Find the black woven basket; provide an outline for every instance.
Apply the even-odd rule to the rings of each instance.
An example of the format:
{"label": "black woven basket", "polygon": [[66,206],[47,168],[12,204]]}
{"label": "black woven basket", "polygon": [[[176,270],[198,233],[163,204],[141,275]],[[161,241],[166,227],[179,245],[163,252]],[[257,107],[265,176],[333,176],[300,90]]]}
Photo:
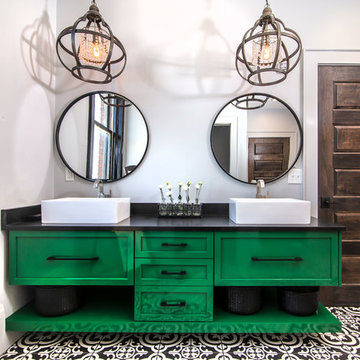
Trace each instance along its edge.
{"label": "black woven basket", "polygon": [[233,313],[245,315],[253,314],[260,310],[263,304],[263,290],[261,287],[253,286],[233,286],[231,287],[226,287],[226,309]]}
{"label": "black woven basket", "polygon": [[278,304],[281,309],[288,313],[295,315],[304,316],[308,316],[313,314],[317,311],[319,299],[318,300],[319,291],[319,287],[279,287],[277,292],[278,298]]}
{"label": "black woven basket", "polygon": [[35,309],[38,314],[43,316],[50,317],[59,316],[67,314],[72,312],[79,308],[81,301],[80,293],[78,287],[72,286],[35,286]]}

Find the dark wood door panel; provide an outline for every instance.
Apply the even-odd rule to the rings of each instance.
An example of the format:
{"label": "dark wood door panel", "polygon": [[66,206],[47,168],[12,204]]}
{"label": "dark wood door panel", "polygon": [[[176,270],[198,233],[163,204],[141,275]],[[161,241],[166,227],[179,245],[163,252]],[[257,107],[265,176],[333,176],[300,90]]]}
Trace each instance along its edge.
{"label": "dark wood door panel", "polygon": [[360,109],[350,109],[352,110],[346,109],[334,109],[333,112],[333,124],[338,125],[360,125]]}
{"label": "dark wood door panel", "polygon": [[360,153],[334,153],[333,156],[333,167],[336,169],[360,169]]}
{"label": "dark wood door panel", "polygon": [[320,290],[320,300],[324,305],[328,306],[332,306],[335,304],[338,306],[347,306],[350,304],[358,304],[360,297],[360,286],[355,286],[343,285],[340,287],[322,287]]}
{"label": "dark wood door panel", "polygon": [[281,160],[280,161],[268,160],[270,161],[262,160],[255,160],[254,163],[254,171],[279,171],[283,172],[283,164]]}
{"label": "dark wood door panel", "polygon": [[335,126],[335,133],[336,142],[335,151],[360,151],[360,126]]}
{"label": "dark wood door panel", "polygon": [[342,283],[345,285],[352,285],[360,283],[360,257],[356,256],[343,256],[342,261]]}
{"label": "dark wood door panel", "polygon": [[335,173],[334,191],[334,195],[341,196],[360,196],[360,170],[336,170]]}
{"label": "dark wood door panel", "polygon": [[290,137],[251,137],[248,141],[248,150],[249,154],[248,159],[248,181],[250,182],[257,179],[270,180],[279,176],[288,169],[290,144]]}
{"label": "dark wood door panel", "polygon": [[281,144],[272,142],[270,143],[259,143],[255,144],[254,154],[257,155],[261,155],[278,154],[282,155],[284,152],[284,148],[283,144]]}
{"label": "dark wood door panel", "polygon": [[342,233],[342,239],[347,240],[360,240],[360,213],[339,213],[335,212],[335,222],[346,226],[346,231]]}
{"label": "dark wood door panel", "polygon": [[[342,275],[344,286],[337,288],[326,288],[321,290],[321,299],[327,305],[360,305],[360,65],[320,65],[318,69],[318,111],[318,172],[319,218],[333,222],[337,222],[347,226],[347,231],[343,233],[343,271]],[[330,199],[331,207],[321,207],[321,197],[326,197]]]}
{"label": "dark wood door panel", "polygon": [[343,107],[345,108],[360,107],[360,83],[335,83],[334,86],[335,98],[335,102],[334,107],[337,108]]}

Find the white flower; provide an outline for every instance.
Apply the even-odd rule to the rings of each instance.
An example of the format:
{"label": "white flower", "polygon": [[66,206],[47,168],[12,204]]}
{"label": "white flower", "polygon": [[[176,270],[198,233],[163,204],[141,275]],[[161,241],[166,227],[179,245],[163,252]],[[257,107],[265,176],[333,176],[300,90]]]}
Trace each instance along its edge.
{"label": "white flower", "polygon": [[201,181],[199,181],[198,184],[201,185],[204,183]]}
{"label": "white flower", "polygon": [[169,191],[165,194],[169,197],[172,195],[172,191]]}
{"label": "white flower", "polygon": [[158,185],[159,189],[163,189],[163,186],[162,185]]}
{"label": "white flower", "polygon": [[183,184],[180,180],[179,185],[180,188],[181,186],[182,188]]}
{"label": "white flower", "polygon": [[197,190],[201,188],[201,185],[197,184],[196,183],[195,187]]}
{"label": "white flower", "polygon": [[183,188],[184,191],[186,191],[190,188],[186,185],[184,185]]}

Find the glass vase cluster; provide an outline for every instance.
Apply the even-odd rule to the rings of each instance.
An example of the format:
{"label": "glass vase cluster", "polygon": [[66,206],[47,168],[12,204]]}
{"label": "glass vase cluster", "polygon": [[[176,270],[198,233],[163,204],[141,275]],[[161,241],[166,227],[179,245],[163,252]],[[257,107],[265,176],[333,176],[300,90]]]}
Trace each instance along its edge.
{"label": "glass vase cluster", "polygon": [[202,204],[198,203],[184,203],[181,202],[177,203],[158,203],[158,216],[161,217],[201,217],[202,213]]}

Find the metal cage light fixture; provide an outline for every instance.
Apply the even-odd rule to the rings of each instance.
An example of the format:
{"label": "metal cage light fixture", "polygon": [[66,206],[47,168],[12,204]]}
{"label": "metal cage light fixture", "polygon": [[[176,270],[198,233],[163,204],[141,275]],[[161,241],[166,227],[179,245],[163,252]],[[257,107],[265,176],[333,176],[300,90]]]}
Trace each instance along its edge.
{"label": "metal cage light fixture", "polygon": [[277,84],[285,80],[287,76],[296,66],[300,59],[302,48],[301,39],[295,31],[286,27],[282,21],[274,16],[267,0],[266,5],[260,18],[255,22],[254,26],[246,32],[236,52],[236,68],[240,76],[251,84],[261,86],[272,85]]}
{"label": "metal cage light fixture", "polygon": [[72,25],[64,29],[57,38],[56,47],[57,54],[63,66],[72,73],[73,76],[80,80],[91,83],[102,84],[110,83],[115,78],[119,76],[123,71],[125,67],[127,58],[125,50],[122,44],[113,34],[109,26],[104,20],[95,1],[96,0],[92,0],[89,10]]}

